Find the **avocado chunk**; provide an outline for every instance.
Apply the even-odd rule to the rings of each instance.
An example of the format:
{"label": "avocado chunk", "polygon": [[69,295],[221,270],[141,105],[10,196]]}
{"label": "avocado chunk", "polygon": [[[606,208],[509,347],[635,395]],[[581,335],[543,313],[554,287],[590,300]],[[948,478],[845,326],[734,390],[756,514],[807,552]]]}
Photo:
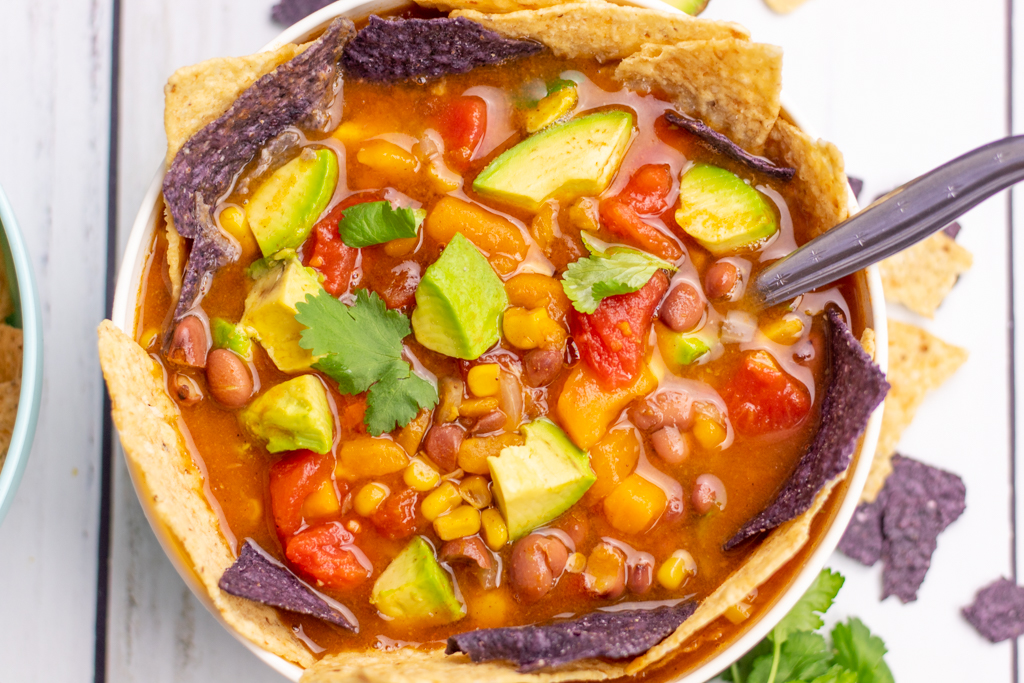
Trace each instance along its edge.
{"label": "avocado chunk", "polygon": [[266,449],[273,453],[301,449],[307,449],[322,454],[330,450],[333,439],[333,419],[324,385],[313,375],[302,375],[272,387],[249,405],[240,415],[243,426],[255,436],[266,441]]}
{"label": "avocado chunk", "polygon": [[305,267],[296,259],[291,258],[284,261],[271,261],[270,266],[262,271],[246,299],[244,312],[240,325],[259,341],[277,367],[283,372],[294,373],[308,370],[315,361],[310,351],[299,346],[299,342],[304,326],[295,319],[297,302],[305,301],[307,294],[317,295],[322,289],[316,270]]}
{"label": "avocado chunk", "polygon": [[673,332],[666,327],[660,328],[658,332],[658,338],[659,348],[664,358],[672,365],[685,366],[695,363],[720,345],[715,326],[709,325],[698,331],[682,333]]}
{"label": "avocado chunk", "polygon": [[549,128],[526,139],[494,159],[474,180],[473,189],[481,195],[535,212],[544,201],[553,196],[570,201],[580,196],[595,196],[607,189],[615,175],[631,141],[633,128],[633,115],[625,111],[611,110],[588,115]]}
{"label": "avocado chunk", "polygon": [[508,298],[502,283],[486,259],[462,233],[456,233],[437,260],[427,268],[415,293],[416,307],[411,316],[412,327],[417,341],[425,347],[449,356],[469,360],[476,359],[500,339],[500,316],[508,304]]}
{"label": "avocado chunk", "polygon": [[466,609],[456,595],[452,579],[435,558],[433,549],[427,541],[417,535],[386,568],[373,585],[370,601],[381,613],[393,619],[420,624],[444,624],[456,621],[466,616]]}
{"label": "avocado chunk", "polygon": [[590,466],[588,453],[577,447],[555,423],[546,418],[540,418],[521,428],[525,437],[525,445],[505,447],[499,455],[487,458],[498,506],[506,521],[510,540],[521,538],[534,529],[555,519],[578,501],[596,480],[596,476]]}
{"label": "avocado chunk", "polygon": [[680,206],[674,217],[680,227],[714,255],[721,256],[756,247],[777,232],[778,225],[774,209],[759,192],[736,175],[724,169],[700,162],[683,174],[680,183]]}
{"label": "avocado chunk", "polygon": [[222,318],[216,317],[210,320],[211,333],[214,348],[222,348],[230,350],[246,360],[252,360],[252,341],[241,325],[232,323]]}
{"label": "avocado chunk", "polygon": [[330,149],[322,148],[313,153],[310,158],[305,152],[275,171],[254,193],[246,208],[246,218],[264,256],[269,256],[282,249],[297,248],[305,241],[317,220],[329,203],[336,187],[339,169],[336,155]]}

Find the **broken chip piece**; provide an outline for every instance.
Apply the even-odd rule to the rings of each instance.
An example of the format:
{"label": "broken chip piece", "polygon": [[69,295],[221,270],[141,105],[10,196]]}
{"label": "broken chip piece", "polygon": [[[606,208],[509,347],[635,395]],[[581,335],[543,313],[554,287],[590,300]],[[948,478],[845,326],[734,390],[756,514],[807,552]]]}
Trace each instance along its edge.
{"label": "broken chip piece", "polygon": [[284,26],[290,26],[298,21],[332,3],[335,0],[282,0],[271,8],[271,14],[272,20]]}
{"label": "broken chip piece", "polygon": [[430,79],[451,74],[465,73],[478,66],[497,64],[540,52],[544,47],[539,43],[506,38],[465,18],[403,19],[386,20],[372,15],[368,23],[345,48],[342,60],[346,72],[355,77],[378,82],[391,82],[409,79]]}
{"label": "broken chip piece", "polygon": [[931,319],[961,275],[971,267],[973,260],[971,253],[957,243],[944,229],[922,240],[916,244],[882,261],[879,265],[885,298],[889,301],[901,304],[910,310]]}
{"label": "broken chip piece", "polygon": [[219,587],[227,593],[289,611],[315,617],[349,630],[358,631],[358,623],[351,611],[336,601],[314,589],[300,579],[286,567],[268,554],[251,539],[247,539],[236,561],[224,572],[219,581]]}
{"label": "broken chip piece", "polygon": [[510,627],[480,630],[454,635],[448,639],[446,654],[461,652],[467,654],[474,662],[504,660],[515,663],[521,673],[597,657],[623,659],[642,654],[668,636],[695,611],[697,604],[692,600],[672,606],[662,606],[652,609],[592,612],[576,619],[537,626]]}
{"label": "broken chip piece", "polygon": [[836,310],[827,311],[831,376],[821,411],[821,424],[813,442],[799,461],[795,470],[771,504],[752,520],[743,526],[724,546],[725,551],[734,548],[743,542],[775,527],[809,509],[819,491],[834,478],[846,470],[857,441],[873,411],[882,401],[889,387],[884,374],[866,353]]}
{"label": "broken chip piece", "polygon": [[670,123],[684,129],[697,137],[712,149],[754,170],[783,181],[790,181],[795,173],[795,169],[790,167],[781,167],[762,157],[751,154],[722,134],[709,127],[700,120],[680,115],[669,110],[665,115],[666,120]]}
{"label": "broken chip piece", "polygon": [[861,503],[857,508],[838,546],[839,550],[849,557],[867,566],[871,566],[881,558],[883,546],[882,521],[882,516],[884,509],[884,496],[880,495],[875,501],[868,503]]}
{"label": "broken chip piece", "polygon": [[972,604],[962,609],[963,616],[977,629],[980,634],[993,643],[997,643],[1024,635],[1024,587],[1018,586],[1010,579],[1000,578],[978,592]]}
{"label": "broken chip piece", "polygon": [[859,200],[859,198],[863,189],[864,183],[862,179],[852,176],[848,176],[847,178],[851,189],[855,197]]}

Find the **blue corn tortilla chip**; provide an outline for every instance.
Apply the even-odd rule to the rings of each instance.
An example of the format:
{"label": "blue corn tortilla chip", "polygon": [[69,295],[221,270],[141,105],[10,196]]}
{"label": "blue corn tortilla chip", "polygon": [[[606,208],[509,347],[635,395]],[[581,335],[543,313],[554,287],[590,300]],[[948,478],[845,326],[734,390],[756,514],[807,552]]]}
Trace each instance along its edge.
{"label": "blue corn tortilla chip", "polygon": [[227,112],[190,138],[174,158],[164,178],[163,194],[177,230],[183,236],[193,240],[174,317],[177,322],[193,307],[209,287],[208,278],[215,270],[238,258],[237,247],[218,230],[212,214],[217,201],[229,188],[240,171],[257,156],[263,146],[291,125],[317,130],[323,129],[329,121],[328,109],[339,90],[341,76],[337,64],[344,46],[355,32],[352,22],[338,18],[310,48],[257,81],[240,95]]}
{"label": "blue corn tortilla chip", "polygon": [[961,225],[955,221],[944,227],[943,231],[946,235],[952,239],[956,239],[961,229]]}
{"label": "blue corn tortilla chip", "polygon": [[290,26],[302,19],[334,2],[334,0],[282,0],[278,4],[274,5],[271,10],[271,19],[282,26]]}
{"label": "blue corn tortilla chip", "polygon": [[774,500],[759,515],[743,526],[722,548],[729,550],[794,518],[810,508],[819,491],[847,468],[858,439],[873,411],[882,401],[889,387],[881,370],[870,358],[853,335],[838,311],[831,309],[826,312],[829,358],[830,378],[821,409],[821,422],[815,438]]}
{"label": "blue corn tortilla chip", "polygon": [[977,629],[980,634],[993,643],[1016,638],[1024,634],[1024,588],[1005,578],[1001,578],[978,592],[973,603],[962,609],[963,616]]}
{"label": "blue corn tortilla chip", "polygon": [[847,176],[847,179],[852,191],[853,191],[855,197],[859,200],[861,193],[863,189],[864,181],[859,178],[851,176]]}
{"label": "blue corn tortilla chip", "polygon": [[884,508],[882,519],[883,547],[883,599],[894,594],[904,603],[916,600],[917,592],[925,577],[940,533],[965,511],[965,485],[957,475],[902,456],[893,457],[893,470],[886,482]]}
{"label": "blue corn tortilla chip", "polygon": [[619,660],[638,656],[666,638],[695,611],[697,604],[692,600],[672,606],[610,612],[599,610],[571,620],[542,625],[485,629],[455,635],[448,639],[446,654],[465,653],[474,662],[504,660],[517,664],[519,672],[524,673],[586,659],[598,657]]}
{"label": "blue corn tortilla chip", "polygon": [[683,116],[669,110],[665,115],[667,121],[689,132],[699,138],[702,142],[715,151],[756,171],[782,181],[790,181],[796,173],[794,168],[777,166],[768,159],[751,154],[735,143],[726,136],[714,130],[698,119]]}
{"label": "blue corn tortilla chip", "polygon": [[872,566],[881,558],[883,545],[882,520],[884,509],[884,491],[873,502],[860,504],[857,508],[849,525],[839,543],[838,549],[849,557],[867,566]]}
{"label": "blue corn tortilla chip", "polygon": [[368,23],[345,48],[342,63],[348,75],[371,81],[394,82],[409,79],[427,80],[450,74],[465,73],[478,66],[496,64],[541,52],[543,46],[538,43],[506,38],[465,18],[409,19],[386,20],[372,15]]}
{"label": "blue corn tortilla chip", "polygon": [[292,612],[312,616],[346,629],[358,632],[358,623],[354,615],[344,606],[309,586],[282,564],[268,554],[251,539],[247,539],[235,563],[224,572],[218,584],[221,589],[227,593]]}

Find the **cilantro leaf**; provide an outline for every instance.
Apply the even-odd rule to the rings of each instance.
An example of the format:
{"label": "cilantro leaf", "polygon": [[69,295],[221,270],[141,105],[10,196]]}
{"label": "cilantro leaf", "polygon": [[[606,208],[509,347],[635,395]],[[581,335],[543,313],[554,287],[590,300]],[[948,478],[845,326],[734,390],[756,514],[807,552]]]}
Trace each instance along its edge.
{"label": "cilantro leaf", "polygon": [[887,650],[883,642],[879,637],[872,635],[867,627],[858,618],[851,618],[845,623],[836,624],[832,632],[833,643],[836,651],[835,658],[836,663],[855,673],[858,683],[893,683],[893,676],[883,658]]}
{"label": "cilantro leaf", "polygon": [[771,659],[773,649],[771,643],[766,639],[762,639],[759,643],[742,657],[734,663],[730,669],[722,674],[722,678],[733,683],[747,683],[752,670],[757,660],[762,657],[766,656]]}
{"label": "cilantro leaf", "polygon": [[345,244],[356,248],[380,244],[395,239],[416,237],[418,229],[426,215],[426,211],[422,209],[402,208],[394,209],[388,200],[363,203],[345,209],[338,226],[339,232]]}
{"label": "cilantro leaf", "polygon": [[814,631],[820,628],[824,623],[817,613],[824,613],[830,608],[845,579],[837,572],[833,572],[826,568],[819,573],[812,585],[785,617],[779,622],[767,637],[777,644],[785,643],[790,634],[800,631]]}
{"label": "cilantro leaf", "polygon": [[[806,681],[826,673],[832,664],[832,654],[822,634],[808,632],[797,632],[792,634],[785,644],[780,646],[780,653],[774,679],[777,683],[786,683],[797,680]],[[769,655],[758,658],[746,681],[750,683],[767,683],[771,678],[774,657]]]}
{"label": "cilantro leaf", "polygon": [[594,249],[588,242],[587,247],[593,252],[588,258],[580,259],[569,265],[562,279],[563,289],[578,312],[593,313],[605,297],[634,292],[642,288],[659,269],[676,270],[675,266],[669,262],[641,251],[624,247],[614,247],[605,252]]}
{"label": "cilantro leaf", "polygon": [[296,320],[307,328],[301,332],[300,346],[311,351],[317,360],[314,366],[336,381],[342,394],[357,394],[369,390],[364,421],[372,435],[377,435],[408,423],[421,409],[434,406],[438,399],[434,385],[412,373],[408,363],[404,360],[402,340],[412,332],[408,318],[396,311],[389,310],[375,293],[358,290],[353,306],[347,306],[324,291],[314,295],[307,295],[306,300],[297,304]]}
{"label": "cilantro leaf", "polygon": [[[808,682],[811,683],[858,683],[858,678],[856,673],[848,670],[839,665],[835,665],[824,674]],[[802,682],[794,682],[797,683],[804,683]]]}

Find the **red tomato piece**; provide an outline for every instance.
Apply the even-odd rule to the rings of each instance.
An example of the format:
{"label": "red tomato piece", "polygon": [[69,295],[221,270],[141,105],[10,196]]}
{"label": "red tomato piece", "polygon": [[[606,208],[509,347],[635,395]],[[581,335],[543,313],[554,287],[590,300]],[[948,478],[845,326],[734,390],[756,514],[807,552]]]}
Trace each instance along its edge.
{"label": "red tomato piece", "polygon": [[466,170],[474,152],[483,138],[486,129],[487,109],[485,101],[481,97],[471,96],[464,96],[453,99],[444,105],[437,121],[439,130],[445,142],[447,160],[452,166],[459,170]]}
{"label": "red tomato piece", "polygon": [[421,279],[421,272],[418,264],[410,261],[401,264],[391,269],[388,280],[383,288],[379,292],[389,309],[399,309],[413,304],[415,300],[415,292]]}
{"label": "red tomato piece", "polygon": [[671,172],[671,167],[667,164],[648,164],[637,169],[618,196],[620,200],[626,202],[639,214],[660,214],[668,208],[668,198],[673,188],[673,180]]}
{"label": "red tomato piece", "polygon": [[586,315],[573,309],[571,313],[570,328],[582,360],[590,365],[609,389],[626,386],[633,382],[641,368],[646,346],[655,311],[668,287],[668,278],[663,271],[657,271],[644,287],[636,292],[608,297],[601,301],[594,313]]}
{"label": "red tomato piece", "polygon": [[354,537],[338,522],[330,522],[314,526],[296,535],[289,540],[285,549],[285,555],[292,564],[303,572],[315,578],[319,585],[341,590],[352,588],[368,578],[372,572],[372,565],[366,556],[354,543]]}
{"label": "red tomato piece", "polygon": [[302,505],[307,497],[318,489],[331,475],[334,460],[330,454],[320,454],[307,450],[298,450],[276,462],[270,468],[269,483],[272,511],[279,534],[283,537],[291,536],[299,530],[303,524]]}
{"label": "red tomato piece", "polygon": [[728,408],[730,420],[737,432],[746,435],[758,435],[794,427],[806,418],[812,406],[808,390],[799,382],[784,372],[766,351],[755,351],[746,353],[738,369],[721,392]]}
{"label": "red tomato piece", "polygon": [[673,262],[680,258],[683,253],[679,245],[652,225],[646,223],[626,201],[618,198],[611,198],[600,201],[600,217],[602,225],[613,233],[623,238],[625,241],[668,261]]}
{"label": "red tomato piece", "polygon": [[418,496],[415,490],[409,489],[388,496],[371,518],[378,531],[384,536],[392,540],[397,540],[410,536],[415,533],[419,525],[418,512]]}
{"label": "red tomato piece", "polygon": [[384,197],[382,192],[365,192],[355,194],[347,198],[334,207],[314,228],[304,250],[305,258],[305,265],[313,267],[324,275],[323,287],[331,294],[336,297],[346,293],[351,285],[359,251],[343,243],[338,230],[338,225],[345,210],[357,204],[382,200]]}

